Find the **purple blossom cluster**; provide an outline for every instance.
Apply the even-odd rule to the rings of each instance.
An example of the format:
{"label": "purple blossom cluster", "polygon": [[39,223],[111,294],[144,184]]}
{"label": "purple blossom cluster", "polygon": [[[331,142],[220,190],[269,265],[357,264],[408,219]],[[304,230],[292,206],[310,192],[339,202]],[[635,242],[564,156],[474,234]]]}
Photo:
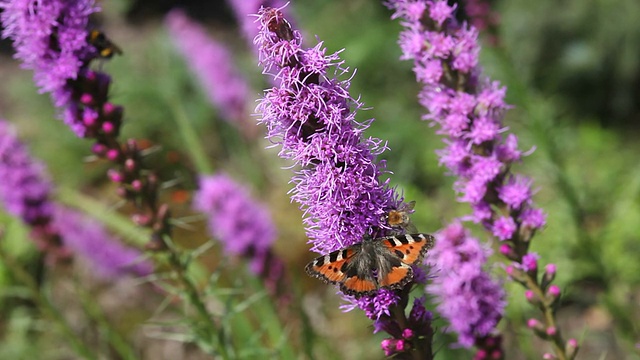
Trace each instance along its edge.
{"label": "purple blossom cluster", "polygon": [[9,123],[0,119],[0,202],[8,213],[21,219],[32,229],[34,237],[40,250],[46,254],[50,262],[64,260],[69,257],[69,253],[62,243],[60,237],[51,227],[54,207],[51,201],[52,186],[45,168],[43,164],[33,159],[24,145],[17,137]]}
{"label": "purple blossom cluster", "polygon": [[22,67],[34,71],[34,80],[40,91],[50,93],[56,106],[65,110],[61,115],[66,124],[70,126],[78,136],[85,136],[85,131],[80,119],[74,111],[65,109],[73,100],[69,86],[69,82],[77,79],[89,60],[97,56],[96,50],[87,40],[89,15],[98,11],[93,0],[66,1],[60,0],[42,1],[32,0],[0,0],[0,6],[3,10],[1,18],[4,28],[2,36],[13,40],[13,45],[16,51],[15,57],[21,61]]}
{"label": "purple blossom cluster", "polygon": [[7,212],[22,219],[25,223],[31,226],[44,226],[51,220],[53,208],[50,198],[52,187],[43,164],[33,159],[24,145],[17,137],[9,123],[4,120],[0,120],[0,180],[0,198]]}
{"label": "purple blossom cluster", "polygon": [[175,45],[187,62],[193,73],[197,78],[209,97],[211,102],[219,109],[223,119],[239,127],[242,131],[249,126],[248,117],[249,86],[246,80],[235,66],[232,55],[225,45],[209,37],[205,30],[202,26],[191,19],[183,11],[175,9],[166,16],[165,22]]}
{"label": "purple blossom cluster", "polygon": [[322,41],[312,48],[303,48],[300,32],[292,29],[278,9],[262,9],[259,14],[260,31],[255,40],[259,50],[259,58],[265,72],[273,74],[279,86],[267,90],[257,109],[268,129],[267,136],[271,142],[281,146],[280,156],[293,161],[299,168],[292,180],[295,185],[292,198],[300,204],[305,213],[304,221],[313,251],[327,253],[359,242],[374,229],[380,228],[385,210],[396,205],[396,194],[380,177],[385,171],[385,163],[375,158],[387,148],[380,139],[362,137],[371,122],[359,123],[355,120],[356,112],[363,105],[349,95],[349,80],[327,75],[332,68],[338,76],[348,72],[337,53],[327,55]]}
{"label": "purple blossom cluster", "polygon": [[[511,165],[521,159],[523,153],[518,150],[518,140],[514,134],[505,134],[508,130],[502,123],[503,114],[508,107],[504,101],[506,89],[497,82],[481,81],[478,63],[479,46],[477,40],[478,33],[475,28],[458,24],[452,16],[456,6],[449,6],[446,1],[420,1],[396,0],[388,2],[396,18],[402,18],[405,29],[401,34],[399,43],[402,49],[404,59],[413,59],[416,78],[424,86],[419,96],[421,104],[429,111],[423,118],[439,125],[438,133],[444,135],[446,147],[438,152],[441,161],[457,179],[454,187],[461,195],[459,200],[470,203],[473,210],[472,220],[483,225],[498,239],[512,243],[528,243],[534,232],[545,225],[545,216],[542,210],[533,206],[531,180],[523,176],[510,174]],[[521,250],[520,257],[526,253],[526,248]]]}
{"label": "purple blossom cluster", "polygon": [[13,40],[16,52],[14,56],[22,61],[22,68],[34,70],[34,80],[41,92],[47,92],[55,94],[65,87],[68,79],[75,79],[80,69],[84,65],[83,60],[92,55],[93,49],[87,42],[87,28],[89,15],[98,11],[93,0],[68,1],[60,0],[43,1],[35,0],[1,0],[0,6],[3,10],[0,18],[4,26],[2,36]]}
{"label": "purple blossom cluster", "polygon": [[55,206],[53,226],[63,239],[65,245],[92,265],[91,269],[96,276],[106,279],[112,279],[131,274],[144,276],[150,274],[153,270],[153,265],[149,262],[142,259],[143,254],[139,250],[123,245],[120,240],[113,237],[96,221],[88,218],[77,212],[61,206]]}
{"label": "purple blossom cluster", "polygon": [[435,245],[428,260],[433,263],[434,279],[432,283],[427,286],[427,291],[435,296],[439,304],[437,308],[439,313],[448,320],[451,325],[450,329],[458,334],[458,343],[465,347],[472,347],[477,340],[490,335],[501,318],[506,304],[504,291],[501,285],[492,279],[484,270],[487,259],[491,252],[488,248],[483,247],[478,240],[470,236],[469,232],[459,222],[455,222],[443,229],[438,235]]}
{"label": "purple blossom cluster", "polygon": [[252,198],[247,190],[226,174],[216,174],[218,175],[201,176],[199,180],[199,189],[194,198],[194,208],[204,213],[207,217],[209,229],[214,237],[222,243],[226,252],[233,255],[246,257],[250,259],[250,269],[256,274],[264,277],[269,286],[275,286],[278,281],[284,274],[284,265],[281,260],[274,256],[272,249],[276,236],[276,229],[267,209]]}

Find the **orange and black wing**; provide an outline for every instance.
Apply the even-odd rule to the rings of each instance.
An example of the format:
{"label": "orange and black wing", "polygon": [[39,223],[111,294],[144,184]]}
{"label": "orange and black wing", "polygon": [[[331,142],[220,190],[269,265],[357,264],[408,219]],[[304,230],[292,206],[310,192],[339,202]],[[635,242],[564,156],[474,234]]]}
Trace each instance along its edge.
{"label": "orange and black wing", "polygon": [[415,234],[406,234],[402,235],[385,237],[381,241],[391,253],[395,254],[404,264],[409,265],[417,263],[422,259],[429,249],[433,248],[435,240],[432,235],[426,234],[419,233]]}
{"label": "orange and black wing", "polygon": [[341,283],[347,278],[345,272],[345,266],[349,260],[356,254],[357,250],[351,247],[344,249],[335,251],[329,254],[318,257],[308,264],[305,268],[306,272],[311,276],[332,284]]}

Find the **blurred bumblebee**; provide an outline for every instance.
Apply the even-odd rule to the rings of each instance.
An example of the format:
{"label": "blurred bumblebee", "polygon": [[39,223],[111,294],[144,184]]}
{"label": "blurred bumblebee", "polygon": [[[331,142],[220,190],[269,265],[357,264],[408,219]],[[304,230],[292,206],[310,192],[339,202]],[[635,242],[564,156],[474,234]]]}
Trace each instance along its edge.
{"label": "blurred bumblebee", "polygon": [[415,200],[407,203],[402,203],[397,209],[393,209],[389,210],[385,217],[387,225],[394,229],[400,230],[404,233],[418,233],[416,226],[412,223],[410,218],[410,214],[414,212]]}
{"label": "blurred bumblebee", "polygon": [[123,53],[120,47],[116,45],[102,32],[98,30],[91,30],[88,35],[87,38],[88,43],[92,45],[96,50],[100,58],[108,59],[110,58],[115,54],[120,55]]}

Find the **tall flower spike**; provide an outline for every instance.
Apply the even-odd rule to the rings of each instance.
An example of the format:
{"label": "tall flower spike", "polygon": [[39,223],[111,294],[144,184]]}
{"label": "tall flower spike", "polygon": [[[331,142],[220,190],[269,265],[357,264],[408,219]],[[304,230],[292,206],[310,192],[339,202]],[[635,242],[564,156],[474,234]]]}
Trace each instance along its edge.
{"label": "tall flower spike", "polygon": [[[376,159],[387,147],[380,139],[361,137],[372,120],[365,123],[356,123],[355,114],[363,105],[349,95],[350,80],[338,78],[349,72],[337,53],[327,55],[322,41],[312,48],[303,48],[301,33],[293,29],[279,9],[263,8],[258,14],[259,32],[255,39],[264,73],[273,75],[275,87],[267,90],[257,109],[268,129],[267,136],[271,142],[281,146],[280,157],[293,161],[299,168],[292,180],[294,184],[292,199],[299,203],[305,214],[304,223],[314,251],[325,254],[361,242],[365,236],[383,236],[388,230],[383,217],[388,210],[399,206],[398,194],[379,178],[385,173],[385,163]],[[431,335],[408,341],[402,337],[407,329],[414,333],[421,329],[430,329],[430,317],[416,323],[410,323],[405,314],[410,286],[398,292],[382,290],[371,296],[365,296],[353,301],[351,307],[359,306],[371,317],[381,324],[381,328],[393,335],[394,353],[413,354],[421,358],[431,358]]]}
{"label": "tall flower spike", "polygon": [[0,202],[8,213],[20,218],[32,228],[34,237],[39,247],[47,256],[50,262],[69,258],[68,250],[63,245],[59,236],[51,227],[53,212],[53,206],[50,199],[52,190],[52,186],[48,178],[44,165],[32,158],[25,146],[15,135],[9,123],[0,119]]}
{"label": "tall flower spike", "polygon": [[223,119],[239,127],[244,132],[255,129],[255,124],[249,123],[248,114],[250,97],[249,92],[249,86],[246,80],[234,65],[234,61],[231,54],[224,44],[213,39],[207,35],[206,31],[202,26],[191,19],[182,10],[174,9],[165,18],[167,27],[175,45],[187,62],[192,72],[206,92],[212,104],[216,106],[220,112]]}
{"label": "tall flower spike", "polygon": [[[481,77],[481,71],[478,65],[478,54],[480,50],[477,39],[478,33],[474,27],[458,23],[453,16],[455,8],[443,0],[391,0],[386,3],[394,12],[393,18],[401,18],[405,30],[401,33],[399,43],[405,59],[413,59],[416,78],[424,86],[418,98],[428,111],[424,118],[439,126],[438,133],[444,135],[446,147],[439,152],[442,162],[457,179],[454,187],[461,195],[459,200],[470,203],[474,214],[468,218],[481,224],[498,240],[504,242],[501,252],[517,264],[508,267],[514,278],[541,297],[544,293],[542,285],[532,272],[522,273],[523,261],[527,256],[534,233],[545,225],[545,213],[533,205],[531,180],[511,172],[512,164],[521,160],[522,152],[518,149],[516,136],[508,133],[502,121],[503,115],[508,108],[504,101],[506,88]],[[566,358],[564,342],[558,330],[547,337],[559,357]],[[541,305],[547,328],[558,329],[555,320],[555,309],[550,302]]]}

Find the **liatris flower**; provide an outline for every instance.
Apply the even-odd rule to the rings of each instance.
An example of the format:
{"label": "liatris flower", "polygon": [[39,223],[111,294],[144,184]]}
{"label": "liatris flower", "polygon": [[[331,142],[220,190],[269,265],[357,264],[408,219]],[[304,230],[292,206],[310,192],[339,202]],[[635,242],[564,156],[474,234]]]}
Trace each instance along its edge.
{"label": "liatris flower", "polygon": [[57,233],[51,229],[51,224],[53,212],[53,206],[50,199],[52,187],[43,164],[33,159],[24,145],[17,138],[8,122],[0,119],[0,201],[7,212],[21,219],[32,228],[34,237],[39,247],[47,256],[49,261],[55,261],[67,259],[69,255],[68,251],[63,245]]}
{"label": "liatris flower", "polygon": [[147,275],[153,271],[153,266],[147,261],[142,261],[142,252],[126,246],[105,231],[99,223],[84,216],[77,212],[61,206],[56,206],[54,217],[53,226],[63,239],[64,244],[81,257],[87,260],[92,265],[91,270],[95,272],[96,276],[107,279],[112,279],[126,274]]}
{"label": "liatris flower", "polygon": [[187,62],[193,73],[198,79],[211,101],[221,112],[222,118],[245,130],[248,125],[248,104],[250,100],[249,87],[246,80],[234,65],[234,60],[228,49],[221,43],[210,38],[203,27],[192,20],[182,11],[177,9],[170,12],[166,18],[167,27],[175,45]]}
{"label": "liatris flower", "polygon": [[[461,193],[460,200],[470,203],[474,212],[471,220],[483,224],[498,239],[509,242],[527,244],[536,230],[544,226],[544,214],[532,205],[532,182],[524,176],[510,174],[510,165],[521,159],[522,154],[517,147],[517,137],[513,134],[503,135],[507,130],[502,123],[502,116],[507,108],[504,99],[506,89],[495,82],[491,83],[480,80],[477,59],[479,48],[477,41],[477,31],[471,27],[459,25],[452,16],[454,8],[447,5],[446,1],[419,1],[398,0],[388,2],[395,11],[394,17],[404,17],[406,29],[400,36],[400,44],[403,50],[403,58],[414,59],[416,77],[425,86],[419,96],[422,104],[430,111],[425,118],[440,126],[439,133],[445,135],[446,148],[440,151],[441,161],[458,179],[455,185],[456,190]],[[519,250],[521,258],[526,252],[527,246]]]}
{"label": "liatris flower", "polygon": [[458,333],[458,343],[465,347],[472,347],[476,341],[490,335],[504,313],[504,308],[506,304],[504,291],[499,283],[493,280],[484,270],[491,249],[483,247],[478,240],[470,236],[469,232],[458,221],[441,230],[429,260],[434,263],[433,267],[437,275],[427,288],[430,293],[435,295],[439,303],[438,310],[441,315],[448,320],[451,325],[450,329]]}
{"label": "liatris flower", "polygon": [[[378,139],[361,137],[372,120],[363,124],[355,122],[355,113],[363,105],[349,95],[349,79],[340,80],[337,76],[327,75],[331,69],[338,76],[348,72],[337,52],[326,56],[326,50],[321,42],[312,48],[303,48],[300,32],[293,29],[279,9],[267,8],[259,11],[259,32],[254,41],[259,50],[259,58],[265,73],[274,75],[276,87],[267,90],[258,107],[258,112],[262,115],[261,122],[268,126],[267,136],[272,142],[281,146],[280,157],[294,161],[300,168],[292,180],[295,185],[292,198],[300,204],[305,213],[304,221],[313,251],[327,253],[361,242],[365,236],[377,237],[385,234],[388,228],[383,217],[389,209],[397,209],[400,203],[394,190],[388,187],[388,183],[379,179],[385,171],[385,163],[376,159],[387,147]],[[404,330],[430,329],[430,319],[425,318],[418,323],[409,323],[404,310],[407,305],[411,284],[400,291],[382,290],[371,296],[364,296],[355,300],[355,305],[362,307],[371,318],[384,318],[388,329],[399,327],[401,332],[393,331],[395,351],[405,354],[413,353],[422,358],[430,356],[431,337],[424,336],[409,342],[401,336]]]}
{"label": "liatris flower", "polygon": [[313,251],[327,253],[362,241],[363,237],[384,225],[382,220],[386,209],[396,206],[396,194],[380,177],[385,171],[385,163],[375,158],[387,148],[379,139],[362,137],[370,122],[360,124],[355,121],[356,111],[363,105],[349,95],[349,81],[328,77],[327,72],[333,67],[337,73],[347,73],[337,53],[326,55],[321,43],[310,49],[301,48],[301,34],[291,29],[279,10],[269,9],[260,11],[260,31],[255,41],[260,50],[260,61],[267,73],[274,71],[280,86],[267,90],[258,107],[258,111],[262,116],[260,121],[268,126],[268,138],[273,142],[282,146],[280,156],[293,161],[302,168],[291,181],[295,184],[292,198],[301,204],[306,216],[304,220]]}
{"label": "liatris flower", "polygon": [[[533,205],[531,179],[511,173],[511,164],[521,160],[522,154],[518,149],[517,138],[514,134],[505,134],[508,130],[502,123],[503,114],[508,108],[504,101],[506,89],[497,82],[490,82],[481,78],[478,63],[479,48],[476,29],[467,25],[458,23],[452,16],[455,8],[443,0],[392,0],[387,3],[394,11],[393,17],[402,18],[405,29],[400,36],[399,44],[402,49],[404,59],[413,59],[417,80],[425,86],[419,96],[421,104],[430,112],[424,118],[440,126],[438,132],[445,136],[446,147],[439,152],[441,162],[458,178],[454,188],[461,194],[460,201],[469,202],[474,212],[470,219],[483,225],[494,237],[504,242],[499,251],[517,264],[509,267],[511,277],[523,284],[540,298],[544,297],[548,284],[540,283],[534,272],[520,270],[525,262],[530,263],[529,246],[536,231],[545,225],[545,213]],[[542,304],[541,308],[545,313],[546,328],[556,329],[553,303],[551,299]],[[564,354],[565,345],[557,330],[545,338],[554,343],[555,350]]]}
{"label": "liatris flower", "polygon": [[254,273],[263,277],[267,281],[267,285],[273,288],[283,275],[284,265],[272,252],[272,247],[276,237],[276,229],[266,208],[252,199],[247,190],[224,173],[210,176],[201,176],[199,182],[199,189],[195,197],[194,208],[202,212],[207,216],[209,228],[214,237],[223,244],[225,251],[233,255],[248,257],[251,262],[250,268]]}

